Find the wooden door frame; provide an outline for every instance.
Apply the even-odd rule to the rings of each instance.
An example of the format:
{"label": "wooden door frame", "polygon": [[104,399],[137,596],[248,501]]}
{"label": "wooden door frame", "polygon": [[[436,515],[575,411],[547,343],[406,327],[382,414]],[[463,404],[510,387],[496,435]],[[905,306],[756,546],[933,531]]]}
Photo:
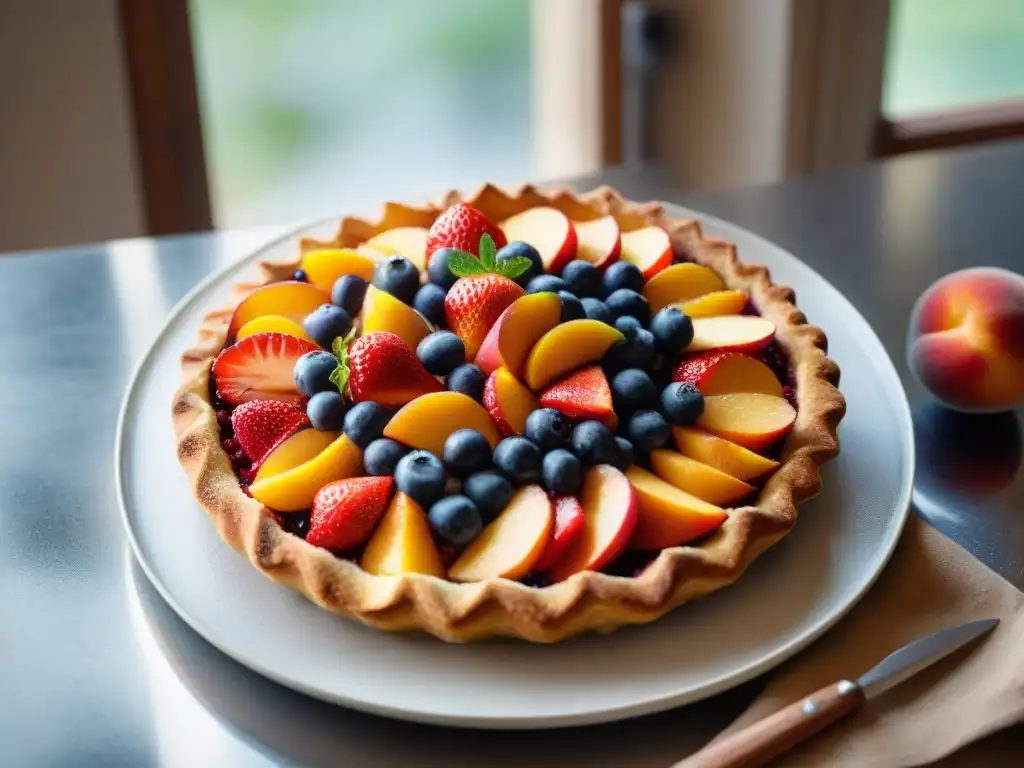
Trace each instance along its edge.
{"label": "wooden door frame", "polygon": [[118,5],[123,49],[128,76],[136,147],[147,231],[151,235],[167,235],[211,229],[213,225],[187,0],[119,0]]}

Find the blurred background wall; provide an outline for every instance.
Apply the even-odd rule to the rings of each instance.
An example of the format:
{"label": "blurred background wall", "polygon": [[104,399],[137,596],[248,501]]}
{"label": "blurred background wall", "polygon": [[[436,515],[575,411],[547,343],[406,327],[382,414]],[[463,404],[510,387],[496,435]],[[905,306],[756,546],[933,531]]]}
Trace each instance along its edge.
{"label": "blurred background wall", "polygon": [[283,224],[375,206],[384,198],[414,198],[489,180],[511,184],[592,172],[608,164],[651,164],[681,186],[709,188],[766,183],[903,152],[1024,135],[1024,2],[1013,0],[439,0],[0,0],[0,251],[201,228]]}

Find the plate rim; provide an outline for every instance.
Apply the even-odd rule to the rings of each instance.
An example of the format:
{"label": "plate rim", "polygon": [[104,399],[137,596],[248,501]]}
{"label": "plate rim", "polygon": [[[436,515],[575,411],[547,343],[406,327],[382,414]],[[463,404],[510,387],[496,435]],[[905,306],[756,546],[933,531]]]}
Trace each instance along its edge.
{"label": "plate rim", "polygon": [[130,376],[119,410],[115,434],[114,459],[115,488],[121,521],[134,557],[155,589],[174,611],[200,637],[228,657],[274,682],[312,697],[376,715],[427,724],[482,729],[540,729],[605,723],[651,714],[698,701],[730,689],[771,670],[821,637],[861,601],[883,572],[897,546],[911,510],[917,451],[913,440],[912,415],[906,391],[890,355],[865,317],[837,287],[787,249],[741,226],[685,206],[659,201],[667,209],[728,233],[738,233],[761,248],[778,253],[832,288],[884,355],[878,366],[897,385],[893,404],[900,411],[903,440],[904,475],[880,551],[876,553],[873,571],[843,603],[825,612],[825,616],[790,641],[778,646],[751,664],[685,691],[660,695],[635,703],[593,708],[571,714],[558,715],[482,716],[443,714],[392,704],[386,705],[311,686],[279,674],[275,669],[234,650],[219,638],[218,633],[193,618],[173,596],[145,558],[128,510],[124,478],[125,430],[140,378],[172,325],[180,315],[215,283],[267,252],[338,221],[340,216],[325,217],[296,226],[205,276],[173,306]]}

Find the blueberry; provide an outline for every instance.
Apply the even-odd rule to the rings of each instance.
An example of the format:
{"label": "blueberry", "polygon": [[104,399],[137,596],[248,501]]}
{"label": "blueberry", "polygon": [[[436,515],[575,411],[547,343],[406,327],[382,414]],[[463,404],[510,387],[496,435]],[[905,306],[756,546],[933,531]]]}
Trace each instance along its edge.
{"label": "blueberry", "polygon": [[618,261],[608,266],[603,275],[603,285],[605,294],[609,295],[618,289],[628,289],[638,292],[642,291],[644,284],[644,279],[641,270],[630,262]]}
{"label": "blueberry", "polygon": [[591,297],[586,297],[581,300],[587,318],[612,325],[614,318],[613,314],[605,303],[599,299]]}
{"label": "blueberry", "polygon": [[399,460],[409,452],[409,448],[394,440],[386,438],[378,438],[369,443],[363,453],[363,463],[366,474],[376,476],[390,476],[394,475]]}
{"label": "blueberry", "polygon": [[320,346],[330,350],[335,339],[346,335],[352,327],[351,315],[343,309],[333,304],[323,304],[304,318],[303,327],[306,333]]}
{"label": "blueberry", "polygon": [[630,333],[625,333],[625,340],[618,342],[609,349],[602,361],[610,370],[620,370],[626,368],[638,368],[645,369],[651,366],[655,357],[655,344],[653,335],[645,329],[640,328]]}
{"label": "blueberry", "polygon": [[565,449],[557,449],[546,454],[542,461],[542,478],[544,487],[552,493],[560,495],[573,495],[577,493],[582,485],[583,469],[579,459],[572,453]]}
{"label": "blueberry", "polygon": [[515,492],[515,488],[509,480],[499,472],[494,470],[489,470],[470,475],[463,480],[462,492],[475,503],[483,518],[485,523],[492,521],[505,509]]}
{"label": "blueberry", "polygon": [[483,392],[486,376],[481,369],[470,363],[465,363],[457,367],[447,376],[446,385],[449,391],[459,392],[468,396],[479,402],[483,400]]}
{"label": "blueberry", "polygon": [[466,546],[479,536],[483,528],[483,522],[479,511],[473,501],[464,495],[449,495],[430,506],[428,513],[428,521],[434,537],[443,546],[458,548]]}
{"label": "blueberry", "polygon": [[443,495],[447,479],[447,474],[441,460],[432,453],[422,450],[414,450],[402,457],[398,462],[394,472],[394,482],[397,489],[410,497],[424,508],[429,507]]}
{"label": "blueberry", "polygon": [[654,337],[657,348],[667,355],[679,355],[692,340],[694,331],[692,321],[689,316],[676,307],[664,307],[656,313],[650,324],[650,330]]}
{"label": "blueberry", "polygon": [[477,430],[465,428],[452,432],[445,441],[443,449],[443,459],[446,465],[460,474],[468,474],[484,470],[491,465],[492,449],[487,439]]}
{"label": "blueberry", "polygon": [[599,270],[592,264],[584,260],[578,259],[569,262],[564,268],[561,275],[566,282],[571,292],[580,297],[596,296],[600,291],[602,280],[602,276]]}
{"label": "blueberry", "polygon": [[624,315],[616,318],[614,325],[616,329],[625,334],[632,334],[632,332],[642,328],[643,327],[639,320],[629,315]]}
{"label": "blueberry", "polygon": [[625,438],[621,437],[616,437],[616,442],[618,450],[616,459],[612,464],[623,472],[634,463],[634,451],[633,444]]}
{"label": "blueberry", "polygon": [[663,447],[668,441],[670,436],[669,425],[661,414],[652,410],[642,410],[636,412],[630,417],[627,428],[629,438],[637,452],[648,453],[652,450]]}
{"label": "blueberry", "polygon": [[311,397],[306,406],[306,414],[314,428],[321,431],[333,431],[342,429],[345,417],[349,409],[349,405],[339,392],[326,390],[316,393]]}
{"label": "blueberry", "polygon": [[566,291],[559,291],[558,294],[561,300],[561,315],[560,322],[564,323],[574,320],[584,319],[586,314],[582,304],[576,296]]}
{"label": "blueberry", "polygon": [[542,408],[532,411],[526,418],[523,435],[546,452],[561,448],[569,447],[573,430],[571,423],[562,413],[552,408]]}
{"label": "blueberry", "polygon": [[342,308],[352,317],[357,316],[362,308],[368,284],[366,280],[357,275],[350,274],[339,277],[334,283],[331,296],[332,303]]}
{"label": "blueberry", "polygon": [[295,512],[284,514],[278,516],[282,529],[287,532],[304,539],[308,533],[311,514],[310,510]]}
{"label": "blueberry", "polygon": [[528,258],[532,263],[530,268],[515,280],[519,284],[524,287],[534,278],[544,273],[544,264],[539,252],[532,246],[524,242],[518,241],[512,241],[497,251],[496,260],[500,262],[520,257]]}
{"label": "blueberry", "polygon": [[365,448],[373,441],[381,436],[384,429],[391,417],[392,413],[382,405],[371,401],[366,401],[354,405],[345,416],[343,430],[347,437],[360,448]]}
{"label": "blueberry", "polygon": [[448,375],[458,366],[465,362],[465,345],[461,338],[449,331],[436,331],[423,338],[419,343],[416,350],[417,356],[427,371],[434,375],[443,376]]}
{"label": "blueberry", "polygon": [[524,485],[537,482],[540,478],[541,474],[542,453],[538,446],[524,437],[512,436],[501,441],[495,450],[493,459],[496,467],[520,485]]}
{"label": "blueberry", "polygon": [[449,248],[441,248],[434,251],[430,257],[428,267],[428,275],[430,282],[438,286],[447,291],[456,282],[458,278],[455,274],[450,271],[448,263],[449,256],[454,250]]}
{"label": "blueberry", "polygon": [[432,283],[426,283],[419,288],[414,298],[413,307],[431,323],[438,327],[444,327],[446,323],[444,305],[446,294],[444,289]]}
{"label": "blueberry", "polygon": [[584,465],[611,464],[616,460],[618,449],[614,436],[611,431],[600,422],[592,420],[582,422],[576,426],[572,436],[572,450]]}
{"label": "blueberry", "polygon": [[564,280],[558,276],[547,274],[542,274],[531,279],[526,287],[528,293],[550,292],[557,293],[563,291],[568,291],[568,287]]}
{"label": "blueberry", "polygon": [[315,350],[304,354],[297,360],[294,366],[294,379],[296,386],[302,394],[310,396],[322,391],[338,391],[329,378],[337,366],[338,361],[332,353],[325,350]]}
{"label": "blueberry", "polygon": [[300,282],[309,282],[308,273],[307,275],[306,271],[300,268],[295,270],[292,276],[292,280]]}
{"label": "blueberry", "polygon": [[635,368],[629,368],[618,372],[612,378],[610,384],[615,405],[616,412],[627,414],[640,409],[652,407],[657,398],[657,390],[648,373],[643,370]]}
{"label": "blueberry", "polygon": [[377,288],[394,296],[406,304],[411,305],[420,285],[420,278],[419,271],[411,261],[400,256],[392,256],[377,262],[374,268],[371,282]]}
{"label": "blueberry", "polygon": [[702,395],[694,384],[674,382],[667,385],[661,393],[661,400],[662,410],[667,421],[672,424],[679,425],[691,425],[702,415],[704,408],[704,403]]}
{"label": "blueberry", "polygon": [[609,294],[605,301],[615,318],[626,315],[634,317],[644,326],[648,325],[651,319],[649,305],[646,299],[637,291],[630,289],[619,289]]}

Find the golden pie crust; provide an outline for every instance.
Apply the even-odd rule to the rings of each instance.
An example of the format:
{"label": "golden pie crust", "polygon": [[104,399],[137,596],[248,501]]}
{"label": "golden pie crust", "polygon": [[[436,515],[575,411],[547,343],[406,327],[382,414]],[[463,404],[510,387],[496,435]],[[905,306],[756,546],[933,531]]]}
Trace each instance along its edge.
{"label": "golden pie crust", "polygon": [[[789,287],[773,284],[765,267],[740,262],[733,243],[704,237],[698,221],[670,219],[658,203],[631,203],[607,186],[579,196],[564,188],[541,190],[528,185],[509,194],[489,184],[466,198],[453,191],[437,202],[417,208],[388,202],[379,221],[345,217],[331,242],[303,239],[295,259],[285,262],[260,262],[258,280],[236,286],[230,305],[206,315],[195,344],[182,356],[182,384],[174,396],[172,409],[178,456],[197,498],[227,542],[266,576],[299,592],[323,608],[387,631],[422,630],[449,642],[465,642],[495,636],[511,636],[534,642],[552,643],[588,631],[608,632],[624,625],[648,623],[681,604],[732,583],[760,553],[781,539],[795,525],[798,504],[820,491],[819,468],[838,453],[837,427],[845,412],[845,400],[837,388],[839,369],[826,355],[826,336],[794,306],[795,294]],[[588,571],[542,589],[499,578],[477,583],[455,583],[425,575],[375,576],[281,529],[270,510],[243,492],[223,447],[209,389],[210,366],[224,345],[232,309],[248,293],[263,284],[288,278],[298,266],[301,252],[320,247],[354,247],[379,232],[399,226],[429,226],[442,210],[463,199],[497,221],[534,206],[551,205],[578,221],[614,214],[625,231],[653,224],[666,229],[676,249],[717,272],[729,288],[746,289],[763,316],[776,324],[778,342],[788,355],[795,374],[798,416],[783,448],[780,467],[766,482],[753,506],[733,508],[721,529],[697,545],[665,549],[639,576],[623,577]]]}

